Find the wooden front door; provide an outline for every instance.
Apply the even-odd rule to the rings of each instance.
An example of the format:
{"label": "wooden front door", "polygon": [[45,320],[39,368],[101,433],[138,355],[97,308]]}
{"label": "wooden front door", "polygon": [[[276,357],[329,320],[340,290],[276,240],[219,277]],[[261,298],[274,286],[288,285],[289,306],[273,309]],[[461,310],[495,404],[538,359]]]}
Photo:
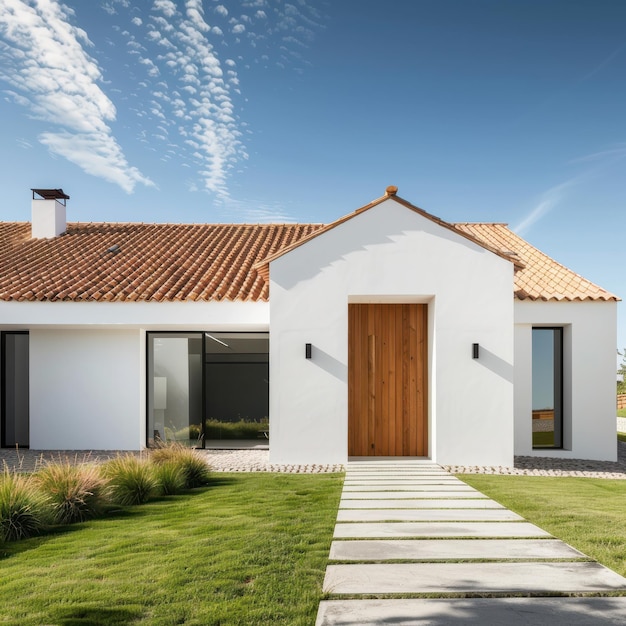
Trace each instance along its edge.
{"label": "wooden front door", "polygon": [[348,413],[348,456],[428,456],[427,347],[427,304],[349,304],[349,341],[348,366],[349,390]]}

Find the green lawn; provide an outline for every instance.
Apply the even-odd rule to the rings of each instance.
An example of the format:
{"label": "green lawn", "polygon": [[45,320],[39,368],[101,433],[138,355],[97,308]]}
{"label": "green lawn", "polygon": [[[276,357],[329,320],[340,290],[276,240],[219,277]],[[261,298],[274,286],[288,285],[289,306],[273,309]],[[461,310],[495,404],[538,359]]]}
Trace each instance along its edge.
{"label": "green lawn", "polygon": [[342,475],[216,474],[212,487],[126,509],[113,517],[64,528],[46,536],[0,546],[0,623],[20,626],[50,624],[59,626],[151,624],[242,625],[261,624],[312,625],[317,609],[343,479]]}
{"label": "green lawn", "polygon": [[479,475],[459,475],[462,480],[564,541],[619,573],[626,576],[626,481],[622,480],[565,477],[505,476]]}

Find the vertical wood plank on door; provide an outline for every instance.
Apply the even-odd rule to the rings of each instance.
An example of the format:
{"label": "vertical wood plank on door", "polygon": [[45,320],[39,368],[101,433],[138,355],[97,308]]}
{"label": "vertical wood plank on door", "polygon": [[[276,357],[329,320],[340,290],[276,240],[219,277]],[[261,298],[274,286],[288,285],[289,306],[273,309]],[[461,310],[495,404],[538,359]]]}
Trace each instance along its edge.
{"label": "vertical wood plank on door", "polygon": [[418,443],[417,456],[428,456],[428,376],[427,367],[428,359],[427,326],[428,322],[427,315],[427,306],[423,304],[423,308],[419,317],[420,328],[418,334],[418,354],[417,358],[418,366],[418,387],[419,401],[417,409],[418,423]]}

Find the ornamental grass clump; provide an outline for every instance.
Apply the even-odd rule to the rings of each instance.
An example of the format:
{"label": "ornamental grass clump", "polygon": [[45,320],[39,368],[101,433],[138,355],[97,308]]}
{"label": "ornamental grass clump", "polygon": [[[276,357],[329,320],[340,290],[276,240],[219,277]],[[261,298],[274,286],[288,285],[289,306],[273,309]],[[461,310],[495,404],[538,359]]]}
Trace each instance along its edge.
{"label": "ornamental grass clump", "polygon": [[43,531],[50,521],[50,511],[47,497],[36,486],[32,480],[18,473],[12,472],[5,468],[0,475],[0,541],[11,541],[28,538],[38,534]]}
{"label": "ornamental grass clump", "polygon": [[173,495],[181,493],[186,488],[186,477],[184,469],[179,463],[170,460],[154,465],[156,476],[160,491],[162,495]]}
{"label": "ornamental grass clump", "polygon": [[132,455],[123,455],[110,460],[101,466],[101,471],[108,484],[108,491],[111,502],[124,506],[140,504],[145,502],[158,491],[158,482],[154,466],[146,459],[136,457]]}
{"label": "ornamental grass clump", "polygon": [[151,454],[152,461],[157,465],[162,465],[166,463],[170,463],[178,465],[183,471],[185,479],[185,488],[189,489],[207,485],[210,481],[210,468],[203,458],[196,453],[193,449],[187,448],[179,444],[173,444],[153,450]]}
{"label": "ornamental grass clump", "polygon": [[107,504],[106,482],[96,466],[88,464],[73,465],[68,461],[49,464],[37,471],[33,478],[34,483],[49,496],[50,504],[54,522],[58,524],[68,524],[80,522],[100,516],[103,512]]}

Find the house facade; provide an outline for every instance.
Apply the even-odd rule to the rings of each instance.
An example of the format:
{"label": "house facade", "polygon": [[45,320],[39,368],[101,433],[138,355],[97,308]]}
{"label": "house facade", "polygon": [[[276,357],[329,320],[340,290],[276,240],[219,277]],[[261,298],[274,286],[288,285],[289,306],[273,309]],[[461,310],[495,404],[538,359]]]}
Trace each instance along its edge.
{"label": "house facade", "polygon": [[273,463],[341,463],[353,457],[425,457],[442,464],[512,465],[514,455],[615,460],[614,359],[617,297],[558,264],[500,224],[450,224],[403,200],[391,186],[384,196],[329,225],[89,224],[65,223],[65,196],[56,190],[36,190],[41,198],[33,199],[33,223],[0,223],[0,296],[2,445],[49,449],[135,450],[173,440],[203,446],[268,444]]}

